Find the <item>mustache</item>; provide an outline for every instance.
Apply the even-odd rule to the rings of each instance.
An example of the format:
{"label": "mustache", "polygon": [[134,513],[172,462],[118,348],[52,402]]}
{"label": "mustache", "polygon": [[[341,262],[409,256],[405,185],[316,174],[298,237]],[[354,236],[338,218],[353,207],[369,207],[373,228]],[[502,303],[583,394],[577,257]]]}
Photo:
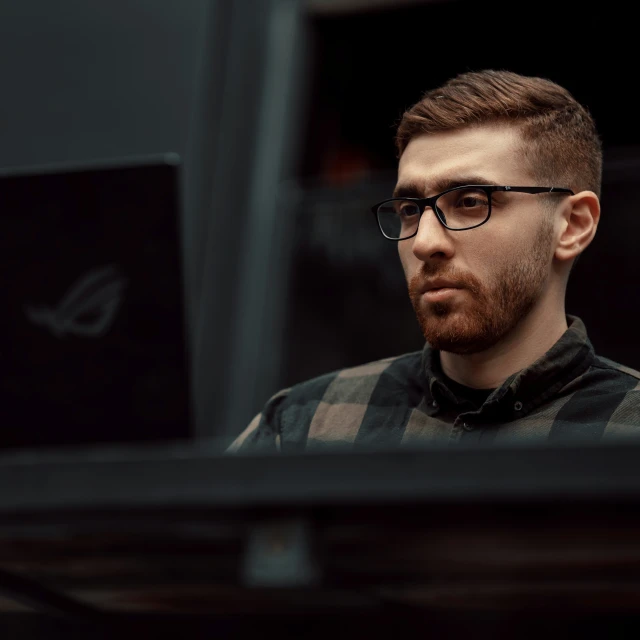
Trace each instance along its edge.
{"label": "mustache", "polygon": [[418,296],[423,288],[427,280],[441,278],[454,283],[461,288],[466,288],[476,295],[480,294],[482,287],[478,279],[472,274],[449,269],[447,270],[442,270],[436,267],[430,267],[424,264],[420,271],[410,278],[408,287],[410,295],[414,296]]}

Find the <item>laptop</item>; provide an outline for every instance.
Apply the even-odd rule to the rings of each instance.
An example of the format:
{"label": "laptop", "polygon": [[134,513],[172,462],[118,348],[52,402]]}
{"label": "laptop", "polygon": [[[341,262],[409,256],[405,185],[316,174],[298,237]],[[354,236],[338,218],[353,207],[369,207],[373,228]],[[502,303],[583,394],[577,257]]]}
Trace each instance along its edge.
{"label": "laptop", "polygon": [[104,443],[166,441],[190,438],[192,428],[180,234],[180,157],[172,153],[149,157],[99,161],[76,166],[64,165],[0,170],[0,448],[34,448]]}

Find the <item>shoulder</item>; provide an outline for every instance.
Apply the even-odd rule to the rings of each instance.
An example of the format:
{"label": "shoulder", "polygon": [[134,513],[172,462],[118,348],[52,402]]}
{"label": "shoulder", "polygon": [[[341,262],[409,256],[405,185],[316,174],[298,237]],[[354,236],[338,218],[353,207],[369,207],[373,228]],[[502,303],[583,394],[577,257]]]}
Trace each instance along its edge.
{"label": "shoulder", "polygon": [[632,384],[632,380],[640,381],[640,371],[634,369],[602,356],[596,355],[592,364],[591,367],[596,370],[608,371],[612,375],[628,381]]}
{"label": "shoulder", "polygon": [[247,427],[226,450],[230,453],[240,452],[297,450],[305,448],[309,437],[336,441],[349,440],[358,429],[369,406],[389,407],[398,404],[409,404],[412,396],[419,397],[423,391],[422,374],[422,351],[416,351],[330,372],[295,384],[272,395]]}
{"label": "shoulder", "polygon": [[638,403],[640,399],[640,371],[599,355],[595,355],[591,364],[584,376],[581,386],[583,396],[589,396],[594,399],[608,397],[612,403]]}
{"label": "shoulder", "polygon": [[602,356],[596,355],[589,369],[587,377],[591,379],[591,383],[580,394],[585,410],[585,415],[588,420],[601,422],[603,426],[603,440],[609,440],[627,437],[637,438],[640,434],[640,371]]}
{"label": "shoulder", "polygon": [[359,399],[364,400],[361,394],[374,395],[378,391],[392,387],[401,387],[405,388],[418,381],[421,373],[421,363],[422,351],[417,351],[396,356],[381,359],[357,366],[336,370],[293,385],[287,392],[287,399],[286,404],[319,401],[334,403],[353,401]]}
{"label": "shoulder", "polygon": [[419,381],[421,368],[421,351],[378,360],[357,366],[337,370],[296,384],[288,390],[286,399],[281,402],[277,416],[283,449],[306,448],[310,441],[339,443],[352,442],[363,423],[372,420],[372,413],[377,415],[380,411],[389,412],[389,408],[398,405],[407,406],[418,402],[416,398],[422,394],[424,388]]}

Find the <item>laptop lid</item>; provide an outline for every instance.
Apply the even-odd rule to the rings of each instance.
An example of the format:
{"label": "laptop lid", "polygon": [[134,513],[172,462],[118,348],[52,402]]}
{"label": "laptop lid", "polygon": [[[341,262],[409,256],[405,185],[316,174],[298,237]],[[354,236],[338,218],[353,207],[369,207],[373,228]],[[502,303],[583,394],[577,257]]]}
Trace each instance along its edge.
{"label": "laptop lid", "polygon": [[32,447],[114,442],[157,441],[189,438],[191,429],[188,370],[180,240],[180,158],[173,153],[160,156],[99,162],[78,166],[39,167],[0,171],[0,447]]}

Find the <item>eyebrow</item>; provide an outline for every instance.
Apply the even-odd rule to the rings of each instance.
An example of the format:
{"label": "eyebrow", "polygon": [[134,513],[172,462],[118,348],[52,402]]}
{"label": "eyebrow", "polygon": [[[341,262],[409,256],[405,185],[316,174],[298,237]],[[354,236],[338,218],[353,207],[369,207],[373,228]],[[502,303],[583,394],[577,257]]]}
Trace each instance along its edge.
{"label": "eyebrow", "polygon": [[[476,175],[469,175],[454,179],[448,178],[437,180],[431,184],[431,191],[435,194],[457,187],[467,185],[498,185],[493,180],[489,180],[485,177]],[[423,198],[428,191],[426,183],[420,183],[414,181],[410,182],[397,184],[394,190],[392,197],[404,197]]]}

